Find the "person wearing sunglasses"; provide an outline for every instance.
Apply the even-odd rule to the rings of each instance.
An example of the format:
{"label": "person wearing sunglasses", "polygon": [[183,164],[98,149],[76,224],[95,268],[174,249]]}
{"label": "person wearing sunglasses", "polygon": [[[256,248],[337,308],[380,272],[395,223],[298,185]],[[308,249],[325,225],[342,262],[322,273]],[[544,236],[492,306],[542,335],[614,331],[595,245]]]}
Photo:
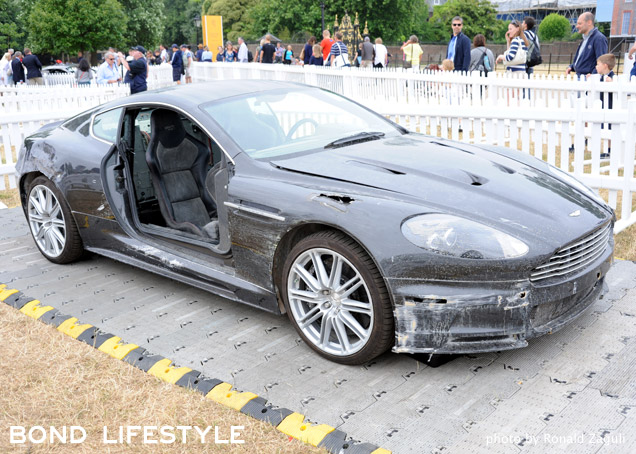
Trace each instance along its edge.
{"label": "person wearing sunglasses", "polygon": [[117,83],[121,82],[121,76],[116,63],[115,62],[116,57],[114,53],[110,51],[106,53],[104,63],[102,63],[98,69],[97,74],[97,84],[110,84]]}
{"label": "person wearing sunglasses", "polygon": [[455,71],[468,71],[471,58],[471,41],[467,36],[462,33],[463,25],[463,18],[456,16],[451,20],[452,32],[452,36],[447,49],[447,59],[453,61]]}

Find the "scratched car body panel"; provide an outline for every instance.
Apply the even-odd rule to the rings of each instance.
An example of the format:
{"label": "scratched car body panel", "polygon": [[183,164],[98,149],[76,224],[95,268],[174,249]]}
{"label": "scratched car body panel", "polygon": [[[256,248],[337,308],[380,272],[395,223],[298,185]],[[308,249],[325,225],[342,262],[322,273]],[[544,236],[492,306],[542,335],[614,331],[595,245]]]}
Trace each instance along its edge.
{"label": "scratched car body panel", "polygon": [[[501,147],[467,144],[411,133],[356,104],[324,90],[283,82],[243,81],[164,89],[108,103],[60,124],[51,125],[26,139],[17,164],[22,202],[37,244],[47,258],[62,263],[79,255],[72,245],[117,259],[275,313],[287,312],[304,340],[322,356],[348,365],[369,360],[391,346],[396,352],[445,353],[478,352],[524,347],[530,338],[554,331],[570,322],[598,298],[612,260],[614,213],[595,194],[570,176],[533,157]],[[73,214],[58,231],[42,221],[39,202],[49,193]],[[79,239],[70,236],[76,227]]]}

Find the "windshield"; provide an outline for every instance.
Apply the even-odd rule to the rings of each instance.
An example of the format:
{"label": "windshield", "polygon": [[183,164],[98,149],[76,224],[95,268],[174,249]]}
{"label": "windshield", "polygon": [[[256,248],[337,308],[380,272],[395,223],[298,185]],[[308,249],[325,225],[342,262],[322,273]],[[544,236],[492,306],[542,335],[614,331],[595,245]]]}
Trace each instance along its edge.
{"label": "windshield", "polygon": [[320,149],[346,146],[364,141],[392,137],[404,133],[397,126],[385,119],[338,95],[318,89],[295,89],[290,90],[261,92],[203,105],[202,109],[216,121],[248,155],[255,159],[268,160],[299,152]]}

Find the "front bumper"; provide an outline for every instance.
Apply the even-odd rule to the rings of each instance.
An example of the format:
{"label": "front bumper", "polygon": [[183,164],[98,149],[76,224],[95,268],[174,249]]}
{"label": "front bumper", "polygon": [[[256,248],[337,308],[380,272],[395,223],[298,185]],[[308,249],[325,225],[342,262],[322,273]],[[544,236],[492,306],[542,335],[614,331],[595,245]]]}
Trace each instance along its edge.
{"label": "front bumper", "polygon": [[598,299],[606,290],[605,277],[612,264],[612,248],[608,247],[605,253],[581,272],[555,282],[543,283],[537,286],[528,280],[509,282],[431,282],[409,279],[388,279],[395,299],[395,318],[396,338],[393,351],[403,353],[427,353],[444,354],[488,352],[525,347],[528,339],[557,331],[575,319]]}

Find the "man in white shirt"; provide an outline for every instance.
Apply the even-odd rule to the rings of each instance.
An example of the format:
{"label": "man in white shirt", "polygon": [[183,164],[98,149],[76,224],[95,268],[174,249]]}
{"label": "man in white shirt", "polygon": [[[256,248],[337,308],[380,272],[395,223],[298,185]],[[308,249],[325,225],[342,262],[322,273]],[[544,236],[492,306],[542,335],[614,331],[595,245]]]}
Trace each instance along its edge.
{"label": "man in white shirt", "polygon": [[167,50],[163,44],[161,44],[160,47],[160,63],[164,63],[168,62],[168,54]]}
{"label": "man in white shirt", "polygon": [[388,56],[388,51],[381,38],[379,37],[375,39],[374,52],[375,52],[374,65],[372,65],[376,68],[384,68],[387,66]]}
{"label": "man in white shirt", "polygon": [[248,49],[242,37],[239,37],[238,40],[239,45],[238,56],[238,61],[242,63],[247,63],[248,61]]}

